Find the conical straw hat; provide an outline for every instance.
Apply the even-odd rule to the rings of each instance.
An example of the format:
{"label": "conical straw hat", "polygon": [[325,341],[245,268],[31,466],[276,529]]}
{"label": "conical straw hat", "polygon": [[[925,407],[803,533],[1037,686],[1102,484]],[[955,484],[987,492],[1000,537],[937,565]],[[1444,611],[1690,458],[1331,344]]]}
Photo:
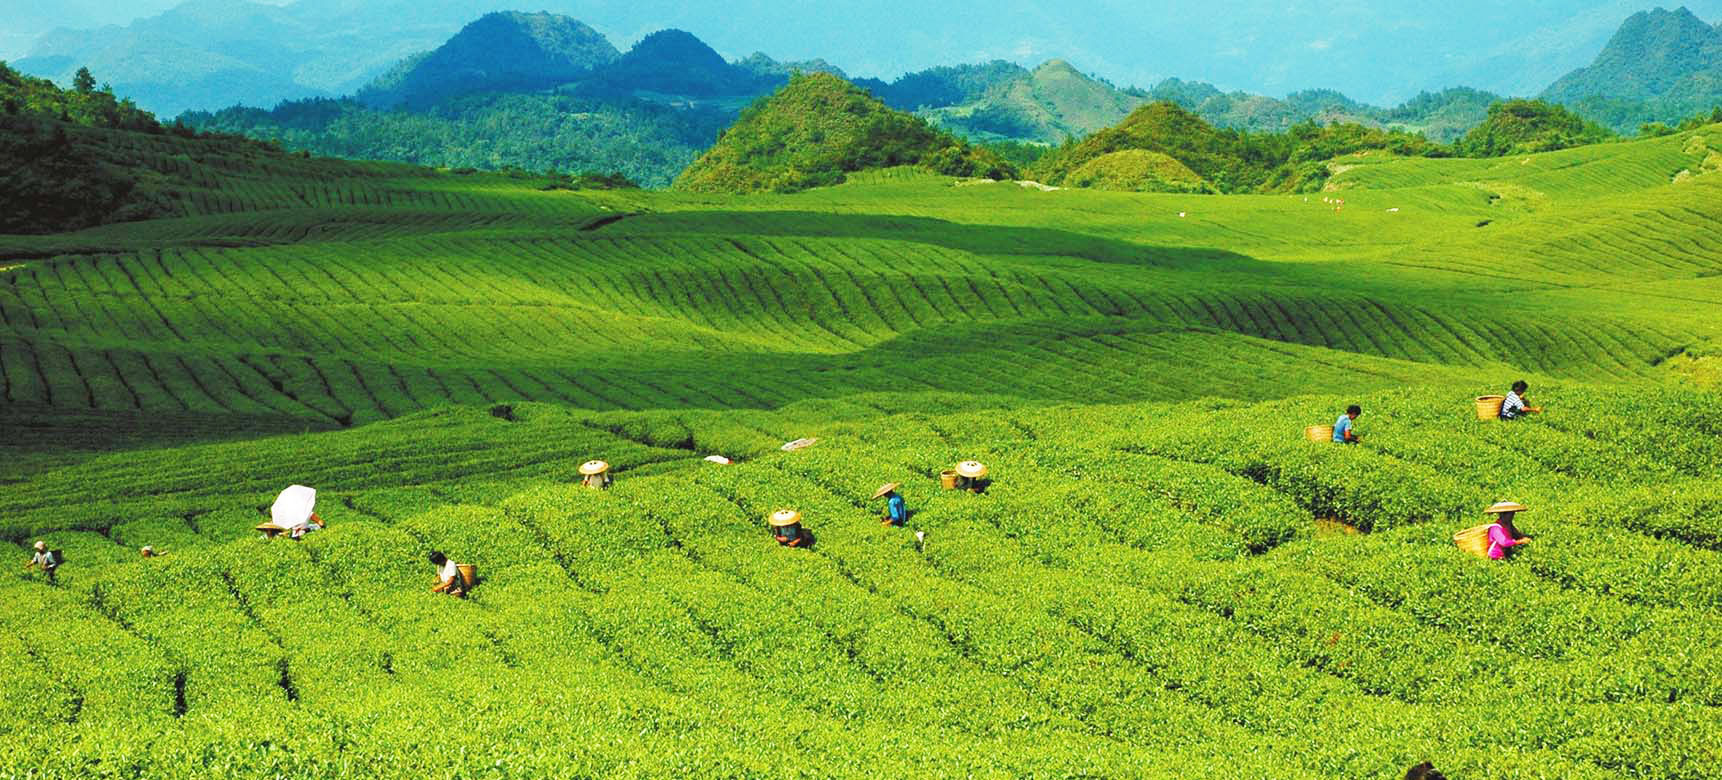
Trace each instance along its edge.
{"label": "conical straw hat", "polygon": [[779,509],[770,516],[769,523],[774,527],[781,527],[793,524],[798,523],[801,518],[801,514],[794,509]]}
{"label": "conical straw hat", "polygon": [[872,499],[878,499],[895,490],[902,485],[898,482],[889,482],[880,487],[872,496]]}
{"label": "conical straw hat", "polygon": [[985,477],[987,473],[987,469],[982,463],[972,460],[957,463],[956,470],[963,477],[974,479]]}
{"label": "conical straw hat", "polygon": [[578,470],[580,474],[588,476],[601,474],[609,470],[609,464],[601,460],[592,460],[582,464]]}
{"label": "conical straw hat", "polygon": [[1517,512],[1528,511],[1526,507],[1516,502],[1510,501],[1501,501],[1492,505],[1485,510],[1485,514],[1494,514],[1508,512]]}

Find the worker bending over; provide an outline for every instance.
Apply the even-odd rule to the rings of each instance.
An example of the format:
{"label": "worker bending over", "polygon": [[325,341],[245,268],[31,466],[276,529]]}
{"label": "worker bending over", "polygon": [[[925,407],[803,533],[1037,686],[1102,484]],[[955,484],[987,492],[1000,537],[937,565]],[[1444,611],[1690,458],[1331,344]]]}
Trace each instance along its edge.
{"label": "worker bending over", "polygon": [[1508,548],[1529,542],[1530,538],[1521,534],[1514,525],[1513,518],[1518,511],[1526,511],[1526,507],[1516,502],[1506,501],[1496,503],[1485,510],[1485,514],[1496,515],[1495,522],[1487,527],[1488,541],[1487,556],[1496,560],[1506,557]]}
{"label": "worker bending over", "polygon": [[972,493],[980,493],[991,483],[988,479],[989,469],[979,461],[969,460],[958,463],[955,468],[957,477],[955,485],[956,489],[968,491]]}
{"label": "worker bending over", "polygon": [[769,530],[780,545],[789,547],[808,548],[813,544],[813,538],[810,532],[800,526],[801,516],[798,511],[791,509],[779,509],[768,518]]}
{"label": "worker bending over", "polygon": [[1334,426],[1333,441],[1337,443],[1352,444],[1357,444],[1360,440],[1354,429],[1354,421],[1362,414],[1360,405],[1353,404],[1348,407],[1345,413],[1338,418]]}
{"label": "worker bending over", "polygon": [[430,590],[434,593],[443,593],[458,597],[464,597],[466,590],[466,584],[458,565],[443,553],[439,551],[431,551],[428,556],[430,561],[437,569],[437,582]]}
{"label": "worker bending over", "polygon": [[600,460],[590,460],[580,466],[578,470],[582,477],[581,483],[585,487],[592,489],[608,489],[613,481],[610,472],[610,466],[607,462]]}
{"label": "worker bending over", "polygon": [[882,525],[900,527],[905,525],[907,518],[906,503],[902,496],[896,492],[901,485],[894,481],[883,486],[873,495],[873,499],[886,498],[885,514],[881,521]]}
{"label": "worker bending over", "polygon": [[25,565],[25,571],[29,571],[37,566],[41,567],[49,584],[57,584],[56,572],[62,561],[59,552],[49,550],[45,542],[38,540],[34,545],[34,552],[30,562]]}
{"label": "worker bending over", "polygon": [[1514,383],[1502,404],[1500,418],[1504,420],[1512,420],[1524,415],[1542,413],[1543,407],[1529,407],[1524,394],[1528,389],[1527,383],[1523,380],[1519,380]]}

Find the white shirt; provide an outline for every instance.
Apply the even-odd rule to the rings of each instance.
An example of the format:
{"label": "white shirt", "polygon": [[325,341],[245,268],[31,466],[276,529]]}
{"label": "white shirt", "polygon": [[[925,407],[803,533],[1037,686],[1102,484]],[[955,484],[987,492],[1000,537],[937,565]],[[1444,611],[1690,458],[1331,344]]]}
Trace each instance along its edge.
{"label": "white shirt", "polygon": [[442,581],[452,581],[459,577],[459,572],[456,564],[451,558],[443,564],[439,571],[439,576]]}
{"label": "white shirt", "polygon": [[1526,405],[1520,396],[1515,392],[1509,391],[1502,405],[1502,417],[1512,418],[1521,414],[1527,409]]}

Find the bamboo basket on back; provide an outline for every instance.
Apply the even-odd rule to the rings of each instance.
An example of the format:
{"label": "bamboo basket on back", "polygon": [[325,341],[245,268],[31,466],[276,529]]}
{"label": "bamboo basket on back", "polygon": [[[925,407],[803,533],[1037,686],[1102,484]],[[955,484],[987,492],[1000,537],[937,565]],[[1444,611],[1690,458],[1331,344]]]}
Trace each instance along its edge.
{"label": "bamboo basket on back", "polygon": [[1305,428],[1305,435],[1308,440],[1312,442],[1328,442],[1332,441],[1334,430],[1334,426],[1330,425],[1316,425]]}
{"label": "bamboo basket on back", "polygon": [[1489,545],[1488,532],[1490,525],[1486,524],[1465,529],[1456,533],[1453,538],[1456,545],[1460,550],[1478,557],[1487,557]]}
{"label": "bamboo basket on back", "polygon": [[1505,396],[1491,395],[1476,397],[1476,413],[1479,420],[1499,419]]}

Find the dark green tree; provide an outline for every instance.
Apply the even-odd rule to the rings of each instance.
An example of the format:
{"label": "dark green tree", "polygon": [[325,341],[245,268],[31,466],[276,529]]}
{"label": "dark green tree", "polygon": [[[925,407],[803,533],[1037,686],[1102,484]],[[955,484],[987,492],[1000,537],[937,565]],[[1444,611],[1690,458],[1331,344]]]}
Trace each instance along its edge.
{"label": "dark green tree", "polygon": [[96,87],[96,82],[93,76],[87,67],[81,67],[76,73],[74,77],[73,84],[74,88],[78,93],[87,95],[93,93]]}

